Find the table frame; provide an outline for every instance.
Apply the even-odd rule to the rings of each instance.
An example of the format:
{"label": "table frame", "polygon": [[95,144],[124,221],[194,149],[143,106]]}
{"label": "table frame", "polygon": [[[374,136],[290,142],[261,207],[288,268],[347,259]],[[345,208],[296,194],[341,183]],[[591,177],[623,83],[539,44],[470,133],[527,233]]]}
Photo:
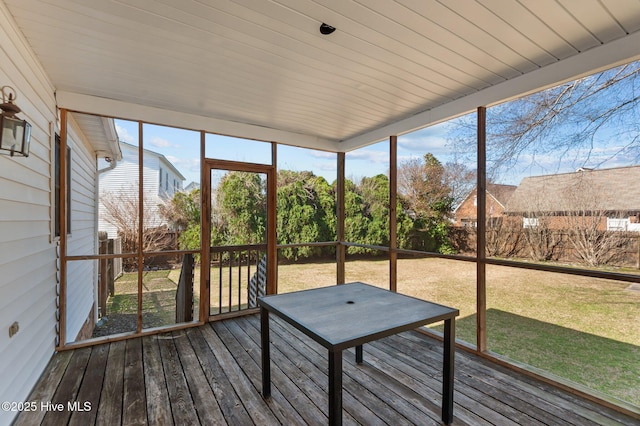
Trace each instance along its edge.
{"label": "table frame", "polygon": [[[266,296],[259,299],[261,317],[262,391],[263,397],[268,398],[271,394],[270,336],[269,329],[269,312],[274,313],[328,349],[328,385],[329,425],[342,425],[342,353],[344,349],[355,346],[355,358],[357,364],[361,364],[363,360],[363,344],[386,336],[413,329],[418,326],[444,320],[443,380],[442,407],[441,419],[446,424],[450,424],[453,420],[454,365],[455,347],[455,318],[460,312],[450,307],[450,312],[445,315],[439,315],[434,318],[423,318],[418,325],[414,322],[393,329],[386,332],[376,332],[359,338],[350,344],[344,345],[338,345],[329,343],[312,329],[306,327],[282,309],[275,309],[269,303],[268,299],[286,295],[287,294]],[[427,305],[440,306],[426,301],[420,301]],[[309,292],[314,290],[304,290]]]}

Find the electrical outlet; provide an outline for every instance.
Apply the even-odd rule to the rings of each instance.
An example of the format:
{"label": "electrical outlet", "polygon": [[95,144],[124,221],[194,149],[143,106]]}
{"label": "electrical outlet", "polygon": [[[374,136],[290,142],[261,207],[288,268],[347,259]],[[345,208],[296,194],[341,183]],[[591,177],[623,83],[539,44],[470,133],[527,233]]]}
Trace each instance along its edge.
{"label": "electrical outlet", "polygon": [[19,330],[19,324],[18,322],[14,322],[9,328],[9,336],[10,338],[14,336]]}

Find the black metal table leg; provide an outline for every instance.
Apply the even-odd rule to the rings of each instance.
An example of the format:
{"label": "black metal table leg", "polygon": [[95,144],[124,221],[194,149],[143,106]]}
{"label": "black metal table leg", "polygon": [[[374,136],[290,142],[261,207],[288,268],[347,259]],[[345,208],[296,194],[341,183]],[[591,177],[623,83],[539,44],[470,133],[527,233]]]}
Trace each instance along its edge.
{"label": "black metal table leg", "polygon": [[342,425],[342,351],[329,351],[329,386],[328,390],[329,402],[329,425],[334,426]]}
{"label": "black metal table leg", "polygon": [[362,364],[363,362],[363,346],[361,345],[359,345],[355,347],[356,359],[356,363],[358,364]]}
{"label": "black metal table leg", "polygon": [[261,306],[261,342],[262,364],[262,391],[263,397],[269,397],[271,393],[270,364],[270,349],[269,326],[269,314],[268,310]]}
{"label": "black metal table leg", "polygon": [[450,424],[453,420],[453,411],[454,401],[453,397],[454,391],[454,367],[455,345],[455,319],[448,319],[444,321],[444,342],[443,377],[442,415],[442,421],[446,424]]}

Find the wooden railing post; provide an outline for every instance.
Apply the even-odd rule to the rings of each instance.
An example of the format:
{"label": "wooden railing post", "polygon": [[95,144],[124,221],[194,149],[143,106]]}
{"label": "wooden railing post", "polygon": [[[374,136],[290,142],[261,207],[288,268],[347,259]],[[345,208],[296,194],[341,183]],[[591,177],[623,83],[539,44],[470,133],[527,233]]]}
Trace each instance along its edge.
{"label": "wooden railing post", "polygon": [[185,254],[183,257],[181,272],[178,285],[176,292],[176,323],[187,322],[193,321],[193,296],[194,274],[194,258],[193,254]]}
{"label": "wooden railing post", "polygon": [[389,267],[390,291],[397,292],[397,213],[396,209],[397,205],[397,136],[390,136],[390,148],[389,191]]}
{"label": "wooden railing post", "polygon": [[476,311],[477,327],[477,350],[483,352],[487,350],[486,327],[486,107],[479,107],[477,110],[477,146],[478,150],[477,159],[477,247],[476,251],[477,261],[477,289],[476,293],[477,301]]}
{"label": "wooden railing post", "polygon": [[340,151],[337,155],[337,166],[336,211],[336,237],[337,241],[336,252],[337,274],[336,284],[345,284],[346,245],[344,245],[345,237],[345,153]]}

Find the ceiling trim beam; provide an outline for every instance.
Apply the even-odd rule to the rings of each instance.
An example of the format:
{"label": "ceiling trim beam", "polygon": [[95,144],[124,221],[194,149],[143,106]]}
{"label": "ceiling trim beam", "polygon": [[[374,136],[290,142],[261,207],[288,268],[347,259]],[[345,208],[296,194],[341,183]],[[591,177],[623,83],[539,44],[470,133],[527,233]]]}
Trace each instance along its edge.
{"label": "ceiling trim beam", "polygon": [[337,152],[339,144],[334,140],[271,128],[245,123],[236,122],[169,110],[105,98],[65,91],[56,91],[57,107],[72,111],[122,119],[138,120],[152,124],[157,124],[229,136],[271,142],[275,142],[295,146]]}
{"label": "ceiling trim beam", "polygon": [[594,48],[568,58],[543,67],[496,85],[463,97],[440,106],[345,140],[340,143],[340,151],[347,152],[385,139],[392,135],[401,135],[475,111],[479,106],[491,106],[507,101],[550,87],[629,62],[640,59],[640,31],[625,37]]}

